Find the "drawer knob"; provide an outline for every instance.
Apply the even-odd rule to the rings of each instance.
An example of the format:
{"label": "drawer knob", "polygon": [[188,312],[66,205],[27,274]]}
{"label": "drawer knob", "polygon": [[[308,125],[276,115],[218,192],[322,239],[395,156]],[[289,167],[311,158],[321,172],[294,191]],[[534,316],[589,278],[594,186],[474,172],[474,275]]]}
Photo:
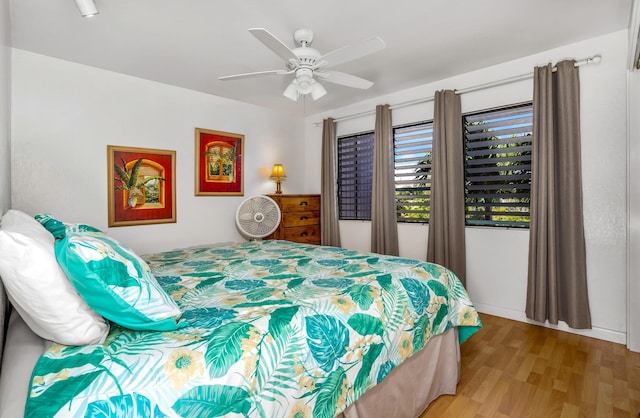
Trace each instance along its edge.
{"label": "drawer knob", "polygon": [[300,206],[307,206],[308,204],[309,203],[305,201],[301,201],[303,202],[300,202]]}
{"label": "drawer knob", "polygon": [[304,237],[308,236],[308,234],[305,230],[305,232],[303,232],[299,235],[302,237]]}
{"label": "drawer knob", "polygon": [[309,218],[307,216],[304,216],[300,217],[300,220],[306,220]]}

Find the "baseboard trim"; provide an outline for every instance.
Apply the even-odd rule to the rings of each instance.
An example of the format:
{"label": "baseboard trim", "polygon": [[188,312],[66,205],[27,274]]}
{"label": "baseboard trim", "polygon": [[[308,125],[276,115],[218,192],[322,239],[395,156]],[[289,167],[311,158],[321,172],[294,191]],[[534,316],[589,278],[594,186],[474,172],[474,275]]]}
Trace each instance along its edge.
{"label": "baseboard trim", "polygon": [[557,326],[549,323],[541,323],[528,319],[525,313],[506,308],[489,305],[485,305],[480,303],[474,303],[474,305],[479,312],[514,320],[521,322],[542,326],[549,328],[589,337],[608,341],[621,344],[626,344],[626,333],[619,331],[596,327],[589,330],[577,330],[570,328],[565,322],[560,322]]}

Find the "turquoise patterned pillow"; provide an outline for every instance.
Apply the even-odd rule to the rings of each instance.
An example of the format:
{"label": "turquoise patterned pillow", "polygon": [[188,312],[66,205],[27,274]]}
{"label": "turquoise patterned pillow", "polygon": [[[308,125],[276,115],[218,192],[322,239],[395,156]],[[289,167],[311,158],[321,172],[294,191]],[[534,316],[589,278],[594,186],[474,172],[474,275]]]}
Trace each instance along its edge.
{"label": "turquoise patterned pillow", "polygon": [[98,229],[85,224],[70,224],[64,223],[54,218],[49,214],[38,214],[34,217],[41,224],[53,235],[56,240],[64,238],[67,232],[84,232],[88,231],[95,232],[103,232]]}
{"label": "turquoise patterned pillow", "polygon": [[64,237],[55,241],[55,252],[57,260],[71,282],[90,307],[104,317],[124,327],[136,330],[145,330],[168,331],[176,329],[183,324],[178,323],[181,312],[175,303],[160,286],[146,263],[130,249],[122,245],[111,237],[97,230],[77,230],[77,228],[67,228]]}

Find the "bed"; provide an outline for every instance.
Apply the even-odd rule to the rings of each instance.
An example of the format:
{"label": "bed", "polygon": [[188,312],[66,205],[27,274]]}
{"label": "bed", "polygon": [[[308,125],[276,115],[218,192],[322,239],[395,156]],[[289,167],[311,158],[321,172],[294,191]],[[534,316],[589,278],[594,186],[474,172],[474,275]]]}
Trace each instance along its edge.
{"label": "bed", "polygon": [[[0,408],[4,416],[51,417],[55,416],[200,417],[236,416],[277,417],[418,417],[437,396],[454,393],[459,376],[459,345],[482,326],[463,286],[451,271],[437,265],[409,259],[285,241],[269,240],[181,249],[142,257],[157,284],[179,309],[179,315],[163,319],[159,330],[137,330],[111,320],[103,341],[93,344],[71,345],[45,341],[33,332],[16,310],[12,311],[0,382]],[[83,237],[103,234],[95,229],[71,229],[66,225],[67,236]],[[60,262],[59,240],[54,245]],[[69,277],[74,273],[63,269]]]}

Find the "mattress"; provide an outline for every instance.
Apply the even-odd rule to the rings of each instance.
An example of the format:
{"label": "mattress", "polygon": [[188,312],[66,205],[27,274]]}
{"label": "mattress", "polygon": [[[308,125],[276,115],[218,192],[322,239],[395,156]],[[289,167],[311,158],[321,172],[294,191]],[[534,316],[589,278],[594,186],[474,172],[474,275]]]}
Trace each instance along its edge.
{"label": "mattress", "polygon": [[0,418],[14,418],[24,416],[24,410],[32,371],[37,361],[51,343],[44,340],[31,331],[16,311],[12,311],[9,319],[0,377]]}

